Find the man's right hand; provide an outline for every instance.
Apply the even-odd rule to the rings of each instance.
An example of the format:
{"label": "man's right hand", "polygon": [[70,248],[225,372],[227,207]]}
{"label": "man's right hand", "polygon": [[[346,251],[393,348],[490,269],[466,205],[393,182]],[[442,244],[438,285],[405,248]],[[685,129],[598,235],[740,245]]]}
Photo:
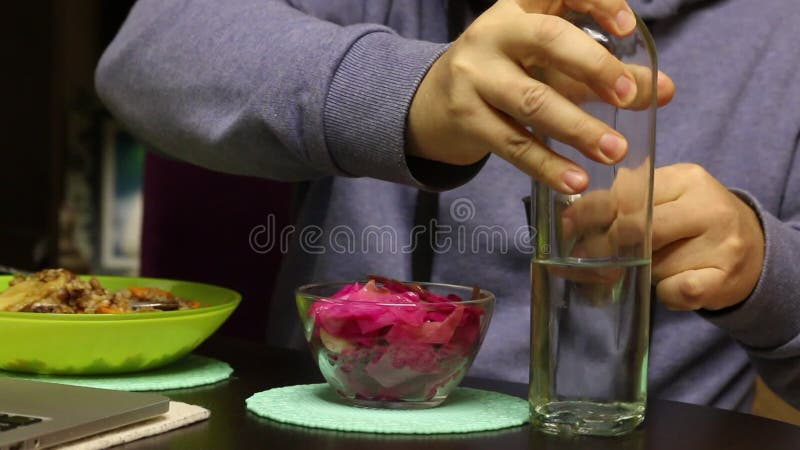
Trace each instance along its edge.
{"label": "man's right hand", "polygon": [[[476,20],[433,65],[423,80],[412,102],[408,122],[406,152],[411,155],[456,165],[467,165],[478,161],[492,151],[528,174],[557,190],[569,194],[581,192],[588,185],[588,176],[580,166],[548,149],[526,127],[577,148],[589,158],[611,165],[623,158],[628,150],[624,136],[582,110],[572,102],[590,96],[619,107],[639,109],[650,105],[651,72],[646,68],[623,64],[584,32],[558,16],[567,5],[572,9],[591,13],[596,20],[614,34],[625,35],[633,31],[636,22],[625,0],[573,0],[564,2],[543,0],[499,0]],[[674,94],[674,85],[667,75],[658,73],[658,105],[667,104]]]}

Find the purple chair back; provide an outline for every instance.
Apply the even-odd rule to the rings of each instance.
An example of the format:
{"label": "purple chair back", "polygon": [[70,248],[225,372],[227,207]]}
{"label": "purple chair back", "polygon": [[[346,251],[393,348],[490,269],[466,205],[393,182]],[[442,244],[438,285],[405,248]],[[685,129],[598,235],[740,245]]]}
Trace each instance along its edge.
{"label": "purple chair back", "polygon": [[182,162],[169,159],[149,153],[145,160],[144,199],[141,263],[141,276],[182,279],[222,285],[238,291],[243,295],[242,303],[219,332],[226,335],[256,340],[264,339],[272,292],[282,255],[278,246],[267,252],[252,246],[250,240],[251,231],[267,225],[270,215],[274,218],[274,229],[279,230],[288,224],[293,184],[215,172]]}

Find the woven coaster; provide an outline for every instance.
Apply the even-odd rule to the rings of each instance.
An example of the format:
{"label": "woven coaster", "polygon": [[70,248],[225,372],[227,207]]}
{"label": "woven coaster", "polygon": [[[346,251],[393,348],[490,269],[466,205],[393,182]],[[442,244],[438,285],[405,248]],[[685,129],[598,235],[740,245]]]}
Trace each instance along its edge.
{"label": "woven coaster", "polygon": [[429,409],[409,410],[376,409],[355,407],[344,403],[327,384],[312,384],[277,388],[258,393],[247,399],[247,409],[260,416],[279,422],[307,427],[341,431],[394,434],[434,434],[488,431],[518,426],[527,423],[529,419],[528,403],[521,399],[500,393],[460,387],[455,389],[442,405]]}
{"label": "woven coaster", "polygon": [[53,450],[101,450],[128,443],[151,436],[163,433],[201,421],[208,419],[210,415],[210,410],[194,405],[171,401],[168,412],[150,419],[107,431],[58,446]]}
{"label": "woven coaster", "polygon": [[194,387],[213,383],[227,379],[232,372],[232,368],[224,362],[202,356],[190,354],[184,358],[161,368],[148,371],[113,375],[79,376],[39,375],[24,373],[0,371],[0,376],[42,381],[89,387],[129,391],[154,391]]}

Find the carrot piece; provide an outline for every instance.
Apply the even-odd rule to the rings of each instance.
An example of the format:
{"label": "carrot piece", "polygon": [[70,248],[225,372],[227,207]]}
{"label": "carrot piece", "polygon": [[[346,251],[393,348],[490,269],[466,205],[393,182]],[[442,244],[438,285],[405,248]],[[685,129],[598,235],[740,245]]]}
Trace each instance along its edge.
{"label": "carrot piece", "polygon": [[135,296],[139,298],[151,298],[155,296],[164,296],[170,298],[174,295],[170,292],[162,289],[151,287],[128,287],[129,291]]}
{"label": "carrot piece", "polygon": [[190,301],[189,304],[189,308],[192,309],[199,308],[201,305],[202,304],[198,301]]}
{"label": "carrot piece", "polygon": [[95,312],[99,314],[117,314],[124,313],[124,311],[120,309],[106,306],[98,306],[100,307],[96,308]]}

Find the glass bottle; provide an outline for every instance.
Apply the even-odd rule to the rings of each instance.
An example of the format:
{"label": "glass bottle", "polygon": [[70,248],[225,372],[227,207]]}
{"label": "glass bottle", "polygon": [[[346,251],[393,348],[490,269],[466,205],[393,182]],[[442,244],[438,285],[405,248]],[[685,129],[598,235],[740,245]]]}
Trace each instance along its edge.
{"label": "glass bottle", "polygon": [[573,148],[554,140],[547,140],[549,147],[584,167],[590,178],[588,189],[578,194],[564,195],[535,180],[532,189],[531,222],[536,231],[534,255],[531,262],[531,357],[529,397],[532,423],[544,432],[557,434],[619,435],[629,432],[643,421],[646,405],[650,301],[651,234],[656,110],[656,87],[657,65],[655,47],[649,32],[637,16],[637,30],[622,38],[608,33],[587,14],[569,13],[566,18],[583,30],[617,57],[637,71],[651,77],[651,104],[643,110],[620,109],[598,100],[583,101],[579,106],[620,132],[628,140],[628,154],[619,164],[607,165],[590,160]]}

